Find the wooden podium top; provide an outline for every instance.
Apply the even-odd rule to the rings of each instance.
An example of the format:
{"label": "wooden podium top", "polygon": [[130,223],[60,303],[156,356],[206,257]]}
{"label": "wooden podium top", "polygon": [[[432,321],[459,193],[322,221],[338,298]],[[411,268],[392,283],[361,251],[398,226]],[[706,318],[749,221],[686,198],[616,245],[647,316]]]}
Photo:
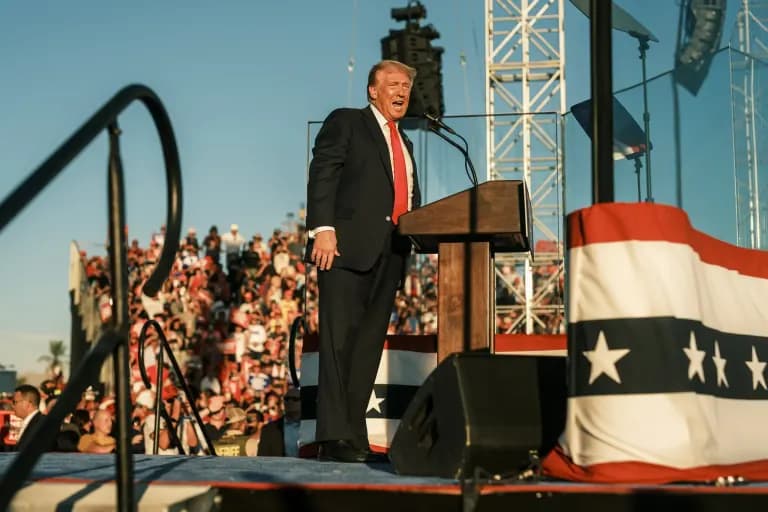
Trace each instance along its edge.
{"label": "wooden podium top", "polygon": [[529,201],[526,187],[522,181],[514,180],[496,180],[483,183],[476,188],[468,189],[423,206],[400,217],[399,222],[399,232],[410,237],[419,253],[438,253],[438,244],[445,242],[490,242],[493,252],[524,252],[530,250],[531,238],[531,227]]}

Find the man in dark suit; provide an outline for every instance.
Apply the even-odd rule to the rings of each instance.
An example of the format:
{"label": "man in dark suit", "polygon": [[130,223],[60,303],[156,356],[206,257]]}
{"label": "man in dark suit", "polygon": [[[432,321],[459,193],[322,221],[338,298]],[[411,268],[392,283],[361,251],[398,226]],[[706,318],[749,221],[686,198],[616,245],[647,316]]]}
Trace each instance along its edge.
{"label": "man in dark suit", "polygon": [[41,396],[39,391],[36,387],[29,385],[21,385],[15,389],[13,397],[13,410],[15,415],[22,419],[22,423],[17,442],[14,451],[21,451],[33,438],[35,430],[38,424],[44,420],[44,415],[39,410]]}
{"label": "man in dark suit", "polygon": [[362,109],[337,109],[329,115],[316,137],[308,184],[307,224],[313,242],[307,254],[318,267],[320,337],[316,441],[320,443],[319,458],[346,462],[363,462],[369,458],[365,413],[373,387],[396,291],[403,274],[411,243],[396,232],[399,216],[419,206],[420,194],[411,143],[397,125],[407,112],[415,70],[397,61],[381,61],[370,70],[367,87],[369,106]]}

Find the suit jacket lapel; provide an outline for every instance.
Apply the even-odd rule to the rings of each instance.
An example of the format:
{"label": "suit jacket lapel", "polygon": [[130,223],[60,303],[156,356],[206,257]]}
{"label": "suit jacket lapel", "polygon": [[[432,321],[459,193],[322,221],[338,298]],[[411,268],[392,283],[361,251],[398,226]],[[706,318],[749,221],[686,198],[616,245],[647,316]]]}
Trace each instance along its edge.
{"label": "suit jacket lapel", "polygon": [[368,128],[372,138],[375,143],[378,152],[385,172],[391,184],[393,184],[392,170],[389,149],[381,129],[372,111],[370,106],[362,109],[362,112],[365,124]]}

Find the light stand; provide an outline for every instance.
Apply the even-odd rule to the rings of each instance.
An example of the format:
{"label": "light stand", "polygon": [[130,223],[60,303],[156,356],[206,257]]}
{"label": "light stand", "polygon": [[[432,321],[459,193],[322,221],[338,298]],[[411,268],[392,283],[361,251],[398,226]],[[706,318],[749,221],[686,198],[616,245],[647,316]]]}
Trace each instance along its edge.
{"label": "light stand", "polygon": [[642,162],[639,154],[633,157],[630,157],[634,162],[637,184],[637,201],[640,202],[641,200],[641,176]]}
{"label": "light stand", "polygon": [[[643,102],[643,117],[645,138],[646,182],[646,202],[653,202],[652,189],[652,181],[650,131],[650,117],[648,103],[646,56],[650,41],[660,42],[649,30],[622,8],[614,4],[612,8],[612,28],[626,33],[638,40],[642,72]],[[571,0],[572,4],[586,16],[591,18],[591,9],[589,0]],[[639,162],[636,158],[635,167],[639,180]],[[638,193],[638,202],[640,199],[640,193]]]}
{"label": "light stand", "polygon": [[[647,51],[649,48],[649,34],[642,34],[632,31],[628,34],[637,39],[640,56],[642,71],[643,109],[643,117],[645,137],[646,185],[646,202],[654,202],[652,191],[652,178],[651,157],[650,134],[650,115],[648,105],[647,70]],[[639,159],[636,159],[636,172],[639,172]],[[640,195],[638,187],[638,200]]]}
{"label": "light stand", "polygon": [[[642,156],[647,155],[648,138],[647,134],[640,125],[614,96],[612,102],[612,109],[614,121],[613,138],[613,160],[625,159],[633,161],[637,182],[637,203],[642,201],[641,182]],[[571,106],[571,111],[575,119],[581,126],[589,137],[593,139],[591,99]],[[646,125],[650,117],[646,116]]]}

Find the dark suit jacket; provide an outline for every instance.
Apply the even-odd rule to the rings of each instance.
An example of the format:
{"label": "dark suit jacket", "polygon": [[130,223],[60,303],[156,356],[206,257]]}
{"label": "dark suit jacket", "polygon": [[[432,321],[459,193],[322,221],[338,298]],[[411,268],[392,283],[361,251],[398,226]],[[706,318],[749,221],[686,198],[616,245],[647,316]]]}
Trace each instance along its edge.
{"label": "dark suit jacket", "polygon": [[260,438],[257,455],[262,456],[282,457],[285,456],[284,437],[284,416],[279,419],[263,426],[260,433]]}
{"label": "dark suit jacket", "polygon": [[[14,451],[21,451],[28,443],[32,442],[34,435],[34,431],[40,423],[44,420],[45,416],[41,413],[38,412],[30,421],[16,445]],[[48,439],[47,444],[47,449],[50,449],[51,442]],[[37,442],[42,442],[42,440],[38,438]]]}
{"label": "dark suit jacket", "polygon": [[[389,218],[392,212],[394,197],[393,182],[389,148],[370,106],[362,109],[339,109],[332,112],[325,121],[316,138],[309,171],[307,217],[307,226],[310,230],[320,226],[333,226],[336,230],[338,249],[341,254],[334,261],[334,266],[365,272],[372,268],[394,228]],[[420,193],[411,142],[401,130],[400,134],[408,150],[413,166],[412,209],[420,206]],[[411,246],[394,233],[395,245],[399,252],[407,253]]]}

